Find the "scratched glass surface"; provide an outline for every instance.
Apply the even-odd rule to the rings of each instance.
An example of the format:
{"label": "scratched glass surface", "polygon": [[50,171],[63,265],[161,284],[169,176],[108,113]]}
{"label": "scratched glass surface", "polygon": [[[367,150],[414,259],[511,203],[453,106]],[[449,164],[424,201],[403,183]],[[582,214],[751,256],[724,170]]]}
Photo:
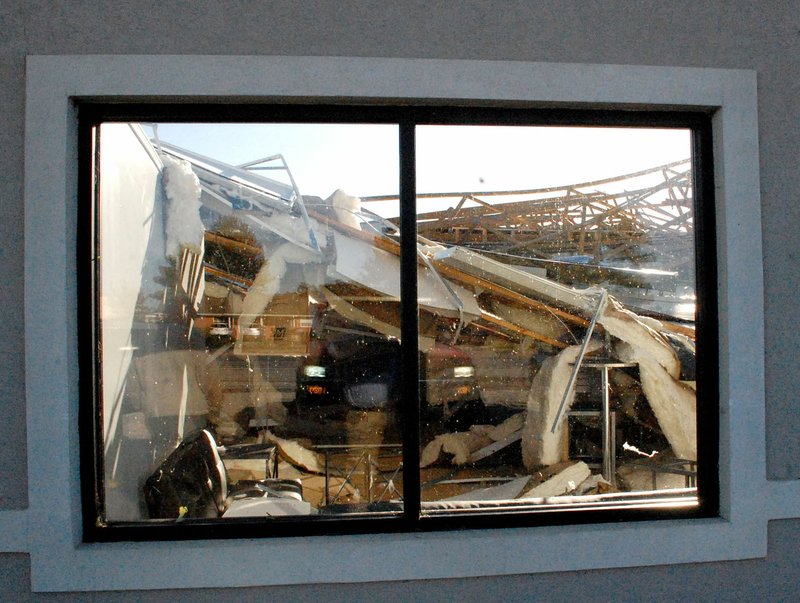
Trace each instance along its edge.
{"label": "scratched glass surface", "polygon": [[[102,522],[248,517],[399,514],[403,512],[403,436],[411,389],[401,381],[399,138],[396,124],[174,124],[104,123],[97,130],[95,206],[102,431]],[[420,479],[423,515],[588,505],[619,507],[642,499],[681,506],[696,505],[695,255],[690,132],[686,129],[469,126],[417,126],[416,133]]]}
{"label": "scratched glass surface", "polygon": [[430,514],[485,510],[516,510],[525,505],[538,507],[623,505],[635,498],[674,499],[676,505],[694,505],[697,452],[694,376],[695,260],[690,131],[683,129],[457,126],[418,126],[416,138],[417,208],[422,257],[442,277],[428,303],[420,299],[420,343],[425,351],[420,386],[425,394],[420,414],[422,513]]}

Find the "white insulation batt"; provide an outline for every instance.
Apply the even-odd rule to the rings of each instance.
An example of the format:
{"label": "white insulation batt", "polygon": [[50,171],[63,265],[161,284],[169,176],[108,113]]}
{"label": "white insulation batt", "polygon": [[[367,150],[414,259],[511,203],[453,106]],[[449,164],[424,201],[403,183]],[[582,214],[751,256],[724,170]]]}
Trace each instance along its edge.
{"label": "white insulation batt", "polygon": [[270,443],[275,444],[278,448],[281,458],[285,459],[294,466],[309,472],[319,474],[323,474],[325,471],[324,461],[319,454],[302,446],[297,441],[280,438],[270,432],[266,432],[265,436],[265,440]]}
{"label": "white insulation batt", "polygon": [[[624,308],[614,298],[610,298],[597,322],[615,339],[614,352],[621,361],[638,363],[643,391],[675,456],[695,461],[697,456],[696,435],[696,393],[691,387],[679,381],[680,362],[671,345],[657,330],[661,323],[650,319],[641,319],[634,313]],[[562,419],[554,434],[550,431],[568,383],[580,346],[572,346],[545,361],[532,383],[528,401],[528,417],[522,439],[523,462],[529,469],[562,461],[564,432],[566,420]],[[597,350],[600,343],[590,342],[587,353]],[[574,396],[572,392],[566,402],[566,411],[571,406]]]}
{"label": "white insulation batt", "polygon": [[[550,427],[555,419],[580,349],[579,344],[564,349],[560,353],[545,360],[532,382],[529,394],[527,418],[522,439],[522,450],[523,462],[528,469],[533,469],[541,465],[550,465],[562,461],[562,444],[566,422],[562,420],[553,434]],[[599,342],[591,341],[587,347],[587,353],[597,350],[600,346]],[[574,389],[567,401],[567,409],[571,406],[574,396]]]}
{"label": "white insulation batt", "polygon": [[281,280],[285,275],[288,263],[305,263],[318,262],[321,258],[317,254],[291,243],[287,242],[279,246],[267,259],[257,274],[243,301],[239,323],[241,328],[245,328],[251,325],[257,317],[262,314],[280,288]]}
{"label": "white insulation batt", "polygon": [[628,362],[637,362],[643,391],[658,421],[664,435],[669,442],[673,452],[677,457],[689,460],[697,460],[696,405],[696,393],[694,389],[671,376],[665,369],[642,349],[621,342],[616,347],[617,356],[622,360]]}
{"label": "white insulation batt", "polygon": [[186,246],[196,252],[200,252],[200,245],[203,240],[205,228],[199,216],[201,190],[199,181],[188,161],[174,159],[162,153],[161,158],[163,164],[162,181],[165,194],[168,200],[166,211],[166,256],[171,257],[179,257],[181,246]]}
{"label": "white insulation batt", "polygon": [[361,209],[361,199],[350,195],[338,188],[324,203],[333,207],[338,221],[343,224],[357,230],[361,230],[361,223],[357,215]]}
{"label": "white insulation batt", "polygon": [[680,382],[680,362],[673,348],[657,330],[659,323],[651,319],[643,319],[623,307],[610,297],[609,302],[598,321],[618,341],[614,347],[615,353],[621,361],[638,363],[641,384],[645,395],[674,454],[680,458],[697,460],[696,428],[696,394],[694,389]]}
{"label": "white insulation batt", "polygon": [[443,434],[436,437],[422,450],[420,461],[420,467],[426,467],[436,462],[442,452],[452,455],[452,464],[461,465],[467,462],[472,452],[491,444],[492,440],[487,435],[473,431]]}
{"label": "white insulation batt", "polygon": [[459,465],[471,462],[471,454],[492,444],[509,438],[523,427],[525,420],[525,413],[516,413],[498,426],[486,425],[473,425],[468,432],[458,432],[439,435],[426,445],[421,453],[420,466],[425,467],[437,462],[442,452],[452,455],[452,464]]}
{"label": "white insulation batt", "polygon": [[645,319],[624,308],[614,298],[609,297],[608,302],[598,320],[605,330],[614,337],[627,343],[637,350],[637,354],[651,359],[656,362],[675,379],[679,379],[680,371],[680,363],[676,353],[668,342],[655,328],[657,321],[650,319]]}
{"label": "white insulation batt", "polygon": [[568,467],[559,473],[542,483],[537,485],[520,496],[520,498],[544,498],[558,496],[571,493],[577,490],[578,486],[590,477],[591,473],[588,466],[585,462],[581,461]]}

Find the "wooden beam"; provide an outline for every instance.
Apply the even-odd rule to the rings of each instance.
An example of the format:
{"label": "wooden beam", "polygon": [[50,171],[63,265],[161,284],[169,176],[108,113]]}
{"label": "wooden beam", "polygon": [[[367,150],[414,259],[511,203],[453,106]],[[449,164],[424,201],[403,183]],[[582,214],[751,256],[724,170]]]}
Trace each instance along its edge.
{"label": "wooden beam", "polygon": [[487,312],[482,311],[480,319],[486,321],[499,327],[549,344],[555,347],[563,349],[568,345],[562,342],[545,336],[525,328]]}
{"label": "wooden beam", "polygon": [[204,235],[205,241],[211,243],[215,244],[235,252],[254,257],[262,254],[262,248],[246,243],[212,232],[206,231]]}
{"label": "wooden beam", "polygon": [[[554,315],[566,321],[585,327],[589,324],[588,320],[557,308],[548,305],[479,277],[467,273],[436,260],[430,261],[440,274],[460,284],[477,287],[501,298],[514,302],[523,307]],[[346,234],[371,243],[378,248],[398,256],[400,255],[400,243],[387,238],[375,235],[349,227],[309,209],[310,216]],[[418,259],[418,264],[425,265],[422,260]]]}

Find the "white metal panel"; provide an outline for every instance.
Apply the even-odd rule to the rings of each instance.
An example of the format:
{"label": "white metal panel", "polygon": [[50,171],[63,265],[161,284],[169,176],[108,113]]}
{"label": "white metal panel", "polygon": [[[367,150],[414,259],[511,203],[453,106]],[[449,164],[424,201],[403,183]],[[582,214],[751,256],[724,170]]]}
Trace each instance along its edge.
{"label": "white metal panel", "polygon": [[[336,271],[347,279],[380,292],[397,300],[400,298],[400,257],[361,241],[338,232],[334,232],[336,251]],[[463,312],[467,321],[477,318],[481,312],[472,292],[453,283],[443,284],[427,267],[418,266],[418,301],[420,305],[452,317],[458,317],[458,303],[463,304]],[[457,298],[452,297],[448,287]]]}

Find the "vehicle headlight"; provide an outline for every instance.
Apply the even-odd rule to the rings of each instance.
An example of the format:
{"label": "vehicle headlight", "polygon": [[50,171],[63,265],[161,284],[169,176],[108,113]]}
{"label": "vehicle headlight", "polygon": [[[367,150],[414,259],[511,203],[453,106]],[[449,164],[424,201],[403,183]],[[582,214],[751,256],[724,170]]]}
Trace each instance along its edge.
{"label": "vehicle headlight", "polygon": [[459,366],[453,368],[453,374],[454,378],[466,378],[473,377],[475,373],[475,370],[473,366]]}
{"label": "vehicle headlight", "polygon": [[305,377],[324,378],[326,375],[326,371],[325,367],[316,365],[306,365],[303,370]]}

